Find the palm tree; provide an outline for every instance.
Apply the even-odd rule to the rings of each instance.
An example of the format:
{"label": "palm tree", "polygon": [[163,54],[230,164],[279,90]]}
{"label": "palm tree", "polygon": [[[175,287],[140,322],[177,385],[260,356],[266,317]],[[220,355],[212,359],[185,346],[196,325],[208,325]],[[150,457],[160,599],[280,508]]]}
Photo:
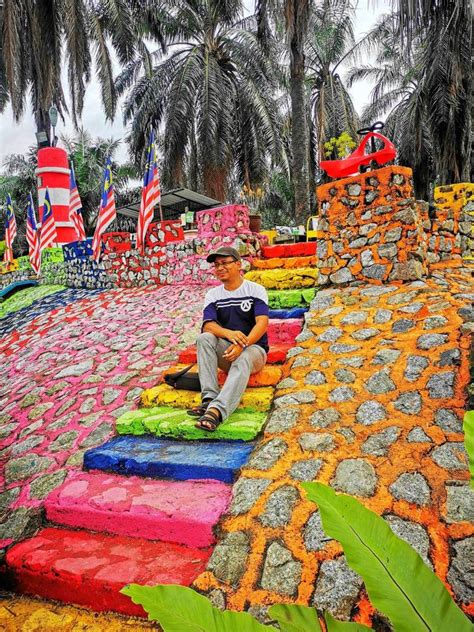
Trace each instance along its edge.
{"label": "palm tree", "polygon": [[138,35],[135,27],[136,3],[125,0],[109,0],[105,1],[85,0],[2,0],[0,6],[1,37],[0,58],[0,113],[9,99],[16,121],[20,119],[24,111],[29,94],[38,130],[44,130],[50,136],[48,109],[54,103],[62,114],[67,111],[67,107],[61,79],[61,70],[66,62],[73,120],[82,111],[85,88],[91,77],[94,54],[106,114],[109,119],[113,118],[116,106],[116,94],[113,79],[110,41],[120,63],[124,64],[132,58],[137,43]]}
{"label": "palm tree", "polygon": [[469,180],[471,163],[472,121],[472,93],[473,71],[472,49],[473,41],[473,9],[471,0],[434,0],[430,2],[418,0],[397,0],[398,10],[396,15],[406,44],[411,48],[418,42],[422,42],[421,51],[421,60],[422,66],[420,82],[424,100],[429,106],[428,125],[433,145],[433,156],[436,172],[442,184]]}
{"label": "palm tree", "polygon": [[406,47],[401,40],[398,20],[394,14],[388,14],[380,18],[365,40],[365,44],[368,50],[376,50],[377,54],[374,65],[365,65],[353,67],[348,74],[348,85],[351,86],[360,79],[370,79],[374,85],[370,105],[366,107],[362,115],[364,124],[369,124],[382,117],[386,117],[385,134],[392,139],[397,148],[397,159],[400,164],[412,167],[414,174],[414,186],[417,197],[427,199],[430,195],[430,187],[437,176],[433,156],[433,143],[429,122],[429,108],[422,89],[423,65],[419,39],[414,40],[410,48]]}
{"label": "palm tree", "polygon": [[142,55],[118,76],[116,86],[119,94],[127,93],[124,109],[124,120],[131,123],[130,141],[132,153],[139,159],[151,128],[161,129],[164,153],[163,175],[165,183],[173,186],[185,182],[187,178],[210,196],[220,200],[226,200],[227,182],[233,169],[237,169],[239,177],[244,184],[253,185],[263,178],[268,169],[268,159],[276,162],[280,159],[282,148],[279,132],[279,118],[273,95],[276,85],[273,67],[258,45],[253,17],[242,19],[242,0],[177,0],[171,4],[165,23],[166,42],[169,46],[166,55],[161,48],[152,53],[143,47]]}
{"label": "palm tree", "polygon": [[278,28],[283,21],[286,35],[287,49],[290,62],[291,133],[292,167],[292,177],[294,188],[296,223],[304,223],[310,213],[309,192],[309,147],[308,143],[309,133],[307,114],[305,79],[305,45],[309,20],[313,3],[312,0],[257,0],[257,17],[259,24],[259,34],[264,43],[269,40],[269,22],[271,17]]}
{"label": "palm tree", "polygon": [[343,132],[348,133],[353,139],[357,139],[357,130],[360,126],[360,121],[349,94],[340,76],[340,66],[354,55],[361,46],[361,42],[355,43],[353,30],[354,10],[352,4],[346,0],[326,0],[321,7],[316,8],[311,18],[309,33],[306,45],[307,82],[311,93],[311,105],[313,117],[315,150],[317,155],[314,160],[315,166],[324,158],[323,146],[331,137],[339,137]]}

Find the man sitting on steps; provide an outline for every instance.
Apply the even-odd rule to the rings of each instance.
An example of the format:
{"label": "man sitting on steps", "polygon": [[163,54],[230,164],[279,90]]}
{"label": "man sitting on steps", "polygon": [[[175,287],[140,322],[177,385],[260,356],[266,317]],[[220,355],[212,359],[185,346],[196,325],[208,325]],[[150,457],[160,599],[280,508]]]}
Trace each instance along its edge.
{"label": "man sitting on steps", "polygon": [[[207,261],[214,264],[215,274],[222,285],[209,290],[205,297],[202,332],[197,339],[197,352],[199,375],[201,386],[201,405],[188,411],[188,414],[199,417],[196,427],[211,432],[236,409],[247,386],[250,374],[260,371],[265,365],[268,349],[267,329],[268,325],[268,297],[265,288],[256,283],[243,279],[241,275],[241,259],[237,250],[230,247],[222,247],[207,256]],[[218,385],[217,372],[218,367],[229,373],[221,390]]]}

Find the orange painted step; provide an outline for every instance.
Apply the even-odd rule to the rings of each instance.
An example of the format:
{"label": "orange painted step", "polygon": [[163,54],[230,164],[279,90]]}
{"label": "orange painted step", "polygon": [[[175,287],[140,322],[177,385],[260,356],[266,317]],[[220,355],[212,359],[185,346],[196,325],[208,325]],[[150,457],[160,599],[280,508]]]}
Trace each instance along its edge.
{"label": "orange painted step", "polygon": [[[279,344],[271,345],[267,358],[267,364],[282,364],[285,362],[288,351],[295,345],[286,343],[284,344]],[[197,356],[196,347],[193,345],[181,351],[178,357],[178,361],[183,364],[197,363]]]}
{"label": "orange painted step", "polygon": [[146,617],[144,610],[118,591],[127,584],[155,585],[161,583],[189,586],[204,569],[213,549],[197,549],[167,542],[157,542],[124,536],[116,536],[65,529],[45,528],[32,538],[18,543],[9,550],[6,556],[6,578],[2,585],[13,591],[84,606],[96,611],[111,610],[125,614]]}
{"label": "orange painted step", "polygon": [[281,257],[258,259],[254,259],[252,263],[252,268],[260,270],[281,269],[279,268],[288,269],[315,267],[317,259],[315,255],[313,256],[289,257]]}
{"label": "orange painted step", "polygon": [[[282,370],[280,367],[273,365],[266,365],[263,369],[257,373],[251,375],[248,383],[248,387],[274,386],[282,379]],[[174,373],[183,369],[187,365],[183,364],[179,364],[166,370],[164,374],[170,373]],[[218,376],[219,384],[224,384],[227,374],[223,371],[219,369]],[[189,372],[197,372],[197,366],[196,369],[193,369]]]}

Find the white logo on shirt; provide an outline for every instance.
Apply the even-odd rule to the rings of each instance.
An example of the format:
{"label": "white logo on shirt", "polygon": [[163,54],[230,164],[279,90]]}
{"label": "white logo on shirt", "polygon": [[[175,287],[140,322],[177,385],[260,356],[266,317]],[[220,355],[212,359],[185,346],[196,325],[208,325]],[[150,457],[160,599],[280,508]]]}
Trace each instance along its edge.
{"label": "white logo on shirt", "polygon": [[252,301],[250,300],[246,300],[241,302],[240,306],[242,310],[242,311],[246,312],[250,311],[250,310],[252,306]]}

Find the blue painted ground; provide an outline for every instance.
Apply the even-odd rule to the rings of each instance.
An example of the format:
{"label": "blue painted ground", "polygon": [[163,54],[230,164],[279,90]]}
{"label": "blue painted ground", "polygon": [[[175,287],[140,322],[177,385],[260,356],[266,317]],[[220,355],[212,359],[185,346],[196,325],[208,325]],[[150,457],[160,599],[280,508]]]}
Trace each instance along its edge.
{"label": "blue painted ground", "polygon": [[0,289],[0,300],[4,300],[8,298],[18,291],[26,287],[37,286],[38,282],[34,280],[23,280],[12,283],[4,288]]}
{"label": "blue painted ground", "polygon": [[149,437],[124,437],[115,438],[96,448],[86,451],[84,458],[84,468],[154,478],[166,478],[178,480],[199,479],[213,479],[229,483],[233,482],[239,470],[247,461],[254,444],[234,441],[204,441],[196,442],[178,441]]}
{"label": "blue painted ground", "polygon": [[299,318],[303,317],[304,313],[308,311],[309,307],[297,307],[289,309],[269,309],[269,317],[273,319],[288,319]]}
{"label": "blue painted ground", "polygon": [[84,289],[68,288],[37,300],[30,305],[15,312],[10,313],[0,319],[0,337],[20,329],[36,317],[44,313],[80,300],[92,297],[105,290],[103,288],[95,289]]}

